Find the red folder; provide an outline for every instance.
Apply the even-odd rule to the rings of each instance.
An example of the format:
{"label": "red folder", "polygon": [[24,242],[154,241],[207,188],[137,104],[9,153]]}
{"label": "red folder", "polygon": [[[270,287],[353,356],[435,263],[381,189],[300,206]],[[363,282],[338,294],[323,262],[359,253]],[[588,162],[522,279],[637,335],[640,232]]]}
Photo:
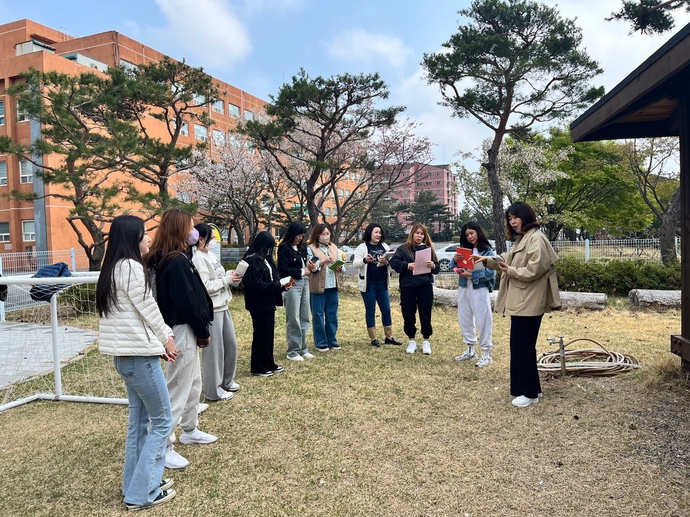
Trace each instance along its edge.
{"label": "red folder", "polygon": [[456,253],[460,256],[460,260],[456,263],[456,267],[468,270],[474,270],[474,263],[470,260],[473,250],[465,248],[459,247],[456,249]]}

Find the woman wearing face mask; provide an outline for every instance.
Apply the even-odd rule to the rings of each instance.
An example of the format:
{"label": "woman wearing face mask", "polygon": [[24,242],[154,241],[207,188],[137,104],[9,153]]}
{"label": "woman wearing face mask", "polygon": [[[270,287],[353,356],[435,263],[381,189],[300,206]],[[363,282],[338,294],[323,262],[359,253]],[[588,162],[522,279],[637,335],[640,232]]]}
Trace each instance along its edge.
{"label": "woman wearing face mask", "polygon": [[190,257],[191,245],[198,241],[199,235],[193,224],[192,214],[183,210],[171,209],[164,212],[149,251],[144,260],[147,267],[154,273],[157,302],[166,324],[172,328],[176,345],[180,349],[175,363],[169,363],[166,369],[167,385],[170,394],[173,428],[168,440],[165,467],[175,469],[184,468],[190,463],[173,449],[175,438],[175,427],[178,423],[184,429],[179,441],[183,444],[204,444],[216,442],[217,437],[200,431],[197,427],[199,406],[202,383],[198,348],[208,347],[210,340],[209,328],[213,317],[213,304]]}
{"label": "woman wearing face mask", "polygon": [[546,237],[539,229],[540,224],[536,219],[533,209],[527,203],[517,202],[506,209],[507,237],[516,240],[509,251],[496,257],[473,255],[473,260],[478,263],[483,262],[488,268],[502,271],[495,312],[511,315],[510,342],[510,393],[515,397],[511,403],[517,407],[527,407],[538,402],[541,389],[536,360],[536,345],[543,314],[560,307],[561,303],[554,264],[558,257]]}
{"label": "woman wearing face mask", "polygon": [[234,381],[237,359],[237,343],[233,321],[228,306],[233,297],[229,285],[237,285],[242,279],[231,271],[226,272],[215,254],[208,250],[214,240],[212,227],[205,223],[194,225],[200,236],[192,260],[213,303],[214,316],[210,331],[211,345],[202,348],[203,374],[203,389],[206,400],[210,401],[229,400],[240,389],[240,385]]}
{"label": "woman wearing face mask", "polygon": [[380,343],[377,337],[375,314],[377,303],[380,311],[385,335],[385,344],[402,345],[400,341],[393,337],[389,290],[390,273],[388,260],[384,257],[389,248],[385,242],[385,233],[382,227],[377,222],[368,225],[363,235],[363,243],[358,246],[354,253],[353,267],[358,270],[358,285],[365,307],[365,316],[368,334],[372,346],[380,348]]}
{"label": "woman wearing face mask", "polygon": [[298,221],[294,221],[287,228],[283,238],[278,247],[278,273],[281,278],[290,276],[295,281],[295,285],[282,294],[286,317],[287,360],[300,362],[314,357],[308,350],[306,337],[310,326],[309,309],[309,290],[308,279],[311,272],[310,267],[314,269],[313,263],[309,263],[304,238],[306,230],[303,224]]}
{"label": "woman wearing face mask", "polygon": [[[494,290],[495,280],[495,272],[477,263],[472,270],[460,270],[458,292],[458,320],[464,342],[467,346],[467,351],[456,357],[456,361],[468,361],[476,357],[475,347],[477,343],[477,332],[475,332],[475,322],[479,334],[482,357],[475,363],[476,367],[485,367],[492,363],[491,351],[493,346],[492,339],[493,318],[491,310],[490,293]],[[489,257],[495,254],[485,233],[478,223],[472,221],[464,225],[461,230],[460,246],[464,248],[471,249],[479,255]],[[455,268],[456,264],[460,263],[461,258],[457,253],[451,262],[451,269]]]}
{"label": "woman wearing face mask", "polygon": [[[410,340],[405,353],[412,354],[418,349],[415,339],[417,330],[416,325],[416,313],[419,313],[421,332],[424,340],[422,344],[422,352],[426,355],[431,355],[431,346],[429,339],[432,334],[431,316],[433,303],[433,275],[439,274],[440,266],[429,233],[423,224],[415,223],[412,227],[406,243],[398,247],[394,255],[391,259],[391,266],[399,275],[401,306],[404,323],[404,331]],[[431,260],[426,263],[427,267],[431,269],[430,273],[414,275],[416,252],[431,248]]]}
{"label": "woman wearing face mask", "polygon": [[314,270],[310,276],[310,300],[315,348],[321,352],[341,349],[336,337],[338,325],[338,312],[339,298],[338,294],[339,280],[337,273],[343,270],[342,264],[333,271],[330,266],[340,259],[340,253],[336,246],[331,241],[331,233],[329,227],[323,223],[319,223],[312,229],[307,250],[310,262],[314,263]]}

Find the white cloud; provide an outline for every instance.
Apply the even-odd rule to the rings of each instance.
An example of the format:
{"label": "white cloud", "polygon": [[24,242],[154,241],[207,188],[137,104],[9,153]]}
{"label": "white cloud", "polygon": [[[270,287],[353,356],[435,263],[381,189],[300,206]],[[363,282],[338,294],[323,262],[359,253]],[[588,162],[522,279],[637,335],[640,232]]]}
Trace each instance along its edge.
{"label": "white cloud", "polygon": [[298,11],[303,5],[305,0],[244,0],[244,10],[250,14],[257,14],[269,10],[274,13],[275,11],[282,13],[290,11]]}
{"label": "white cloud", "polygon": [[139,29],[136,25],[132,26],[145,37],[144,41],[152,46],[177,58],[184,57],[194,66],[217,67],[230,65],[247,57],[252,52],[252,46],[247,28],[237,17],[227,0],[155,0],[167,22],[163,27],[155,27],[145,26]]}
{"label": "white cloud", "polygon": [[335,37],[330,41],[325,43],[328,53],[333,57],[340,60],[351,62],[362,62],[369,63],[383,59],[395,67],[403,65],[412,53],[411,49],[405,46],[401,39],[389,35],[369,33],[362,29],[348,30]]}

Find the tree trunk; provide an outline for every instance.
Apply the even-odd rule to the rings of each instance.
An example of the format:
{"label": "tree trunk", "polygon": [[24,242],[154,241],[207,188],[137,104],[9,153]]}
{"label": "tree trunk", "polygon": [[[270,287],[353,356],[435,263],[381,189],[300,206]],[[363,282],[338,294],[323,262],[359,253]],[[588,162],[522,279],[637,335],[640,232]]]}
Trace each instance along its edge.
{"label": "tree trunk", "polygon": [[677,260],[677,256],[675,246],[676,229],[680,220],[680,189],[679,187],[670,199],[668,203],[661,222],[660,237],[659,245],[660,247],[661,258],[664,265],[669,265],[673,263]]}
{"label": "tree trunk", "polygon": [[496,245],[496,254],[503,254],[506,250],[504,224],[504,213],[503,200],[504,196],[497,172],[498,150],[504,135],[497,133],[494,138],[491,148],[487,151],[488,157],[488,162],[481,165],[486,169],[492,200],[492,224],[494,232]]}
{"label": "tree trunk", "polygon": [[674,308],[681,308],[681,290],[652,290],[634,289],[629,292],[629,304],[636,306],[643,307]]}

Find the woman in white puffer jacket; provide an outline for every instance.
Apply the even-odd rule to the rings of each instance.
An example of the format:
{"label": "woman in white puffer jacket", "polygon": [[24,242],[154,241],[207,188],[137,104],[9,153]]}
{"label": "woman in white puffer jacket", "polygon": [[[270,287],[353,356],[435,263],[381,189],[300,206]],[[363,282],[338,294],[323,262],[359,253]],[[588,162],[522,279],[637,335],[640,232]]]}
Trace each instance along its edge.
{"label": "woman in white puffer jacket", "polygon": [[172,428],[171,404],[166,382],[159,358],[174,362],[177,352],[171,328],[166,324],[152,295],[148,279],[143,267],[142,254],[147,254],[151,240],[146,232],[143,220],[137,217],[126,215],[116,217],[112,223],[106,252],[96,291],[96,304],[100,315],[99,330],[99,349],[102,353],[114,356],[115,367],[125,383],[130,408],[126,444],[122,494],[128,510],[137,510],[167,502],[175,496],[172,479],[161,479],[164,468],[167,440]]}

